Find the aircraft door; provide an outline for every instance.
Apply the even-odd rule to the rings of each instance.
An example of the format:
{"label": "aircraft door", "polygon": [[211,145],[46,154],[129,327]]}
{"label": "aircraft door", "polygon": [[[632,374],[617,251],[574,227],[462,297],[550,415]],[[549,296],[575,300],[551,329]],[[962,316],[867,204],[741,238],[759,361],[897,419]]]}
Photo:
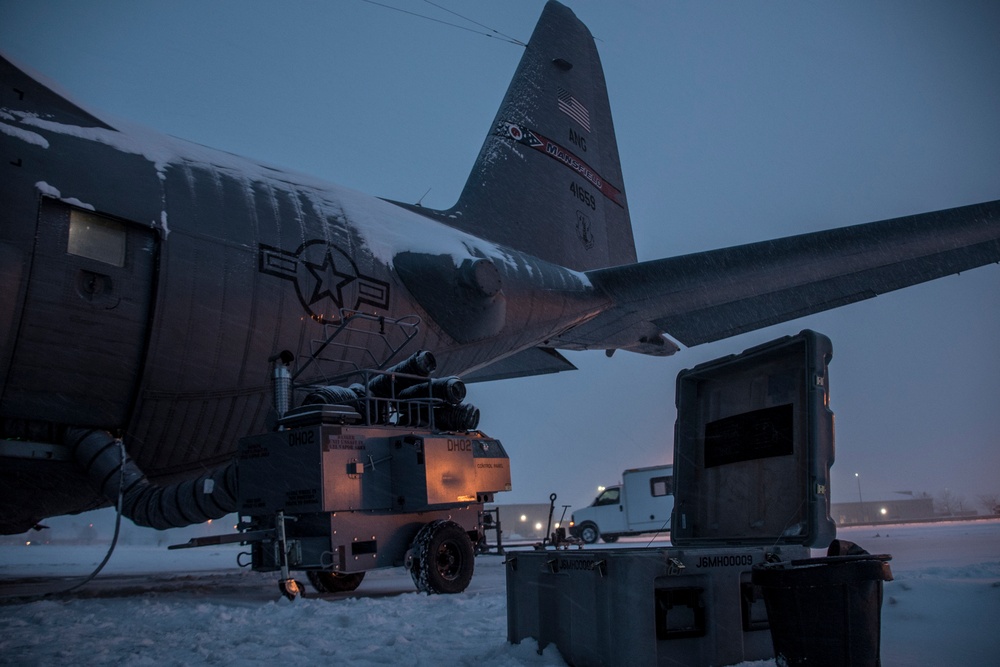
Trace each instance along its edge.
{"label": "aircraft door", "polygon": [[39,209],[36,239],[27,293],[3,400],[5,416],[40,421],[111,428],[125,425],[138,387],[151,315],[158,237],[152,229],[77,208],[43,197]]}

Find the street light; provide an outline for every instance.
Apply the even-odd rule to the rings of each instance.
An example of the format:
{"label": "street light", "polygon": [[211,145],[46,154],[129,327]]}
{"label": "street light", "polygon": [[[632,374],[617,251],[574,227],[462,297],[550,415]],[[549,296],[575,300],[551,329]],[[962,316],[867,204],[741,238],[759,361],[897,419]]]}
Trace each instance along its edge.
{"label": "street light", "polygon": [[859,473],[855,472],[855,476],[857,480],[859,497],[859,503],[863,522],[867,517],[865,511],[862,495],[860,477]]}

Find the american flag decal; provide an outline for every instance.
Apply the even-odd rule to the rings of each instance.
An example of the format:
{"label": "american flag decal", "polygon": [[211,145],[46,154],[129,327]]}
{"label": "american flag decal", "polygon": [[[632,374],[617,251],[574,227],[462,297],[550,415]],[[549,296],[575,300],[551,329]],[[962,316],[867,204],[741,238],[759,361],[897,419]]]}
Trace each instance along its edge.
{"label": "american flag decal", "polygon": [[558,90],[558,109],[569,116],[589,132],[591,129],[590,125],[589,112],[586,107],[577,100],[571,93],[560,87]]}

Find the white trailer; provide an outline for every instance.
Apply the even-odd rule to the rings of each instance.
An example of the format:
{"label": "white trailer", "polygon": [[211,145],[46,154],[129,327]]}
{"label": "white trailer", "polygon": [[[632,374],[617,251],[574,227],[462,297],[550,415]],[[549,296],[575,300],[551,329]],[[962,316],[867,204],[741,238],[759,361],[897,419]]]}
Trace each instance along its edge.
{"label": "white trailer", "polygon": [[619,537],[647,533],[670,531],[671,514],[673,509],[673,465],[665,465],[624,470],[621,484],[609,487],[599,494],[591,506],[575,511],[571,518],[570,533],[588,543],[595,543],[599,537],[606,542],[615,542]]}

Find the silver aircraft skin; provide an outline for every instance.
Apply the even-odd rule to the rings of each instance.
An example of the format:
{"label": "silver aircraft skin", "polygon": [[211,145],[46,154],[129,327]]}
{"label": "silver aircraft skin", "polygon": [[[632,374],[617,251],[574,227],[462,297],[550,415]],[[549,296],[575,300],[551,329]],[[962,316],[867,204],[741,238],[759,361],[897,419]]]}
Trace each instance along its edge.
{"label": "silver aircraft skin", "polygon": [[[0,57],[0,400],[0,533],[20,533],[45,517],[90,509],[109,503],[68,453],[67,430],[101,429],[121,438],[131,459],[155,483],[168,484],[197,477],[231,462],[240,437],[264,430],[271,407],[269,359],[285,350],[300,361],[330,328],[355,311],[390,321],[420,322],[402,354],[428,349],[439,359],[437,375],[457,375],[474,382],[572,369],[556,350],[624,350],[658,356],[800,317],[1000,260],[1000,200],[638,264],[603,73],[591,33],[567,8],[551,1],[544,10],[458,203],[444,212],[376,198],[114,120],[69,101],[38,77]],[[344,369],[376,365],[385,358],[384,339],[359,325],[327,358]]]}

